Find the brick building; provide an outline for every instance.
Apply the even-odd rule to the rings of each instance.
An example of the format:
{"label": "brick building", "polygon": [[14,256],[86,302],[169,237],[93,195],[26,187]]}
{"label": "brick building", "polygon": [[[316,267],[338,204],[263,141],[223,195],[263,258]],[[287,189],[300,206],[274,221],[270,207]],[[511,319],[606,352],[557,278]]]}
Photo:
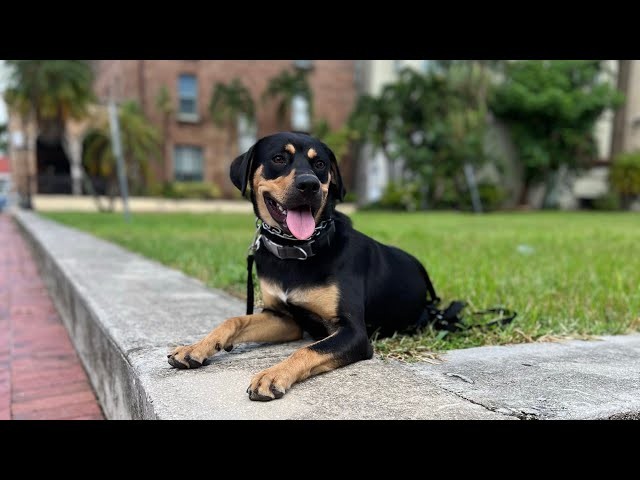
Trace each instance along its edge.
{"label": "brick building", "polygon": [[[313,112],[315,120],[326,119],[332,129],[341,128],[353,108],[356,97],[355,74],[355,62],[347,60],[294,61],[290,60],[100,60],[93,63],[96,75],[95,90],[101,102],[106,102],[112,90],[116,100],[136,99],[146,115],[162,133],[166,132],[164,162],[155,166],[156,180],[212,181],[220,186],[225,196],[232,196],[234,189],[228,175],[230,162],[258,138],[278,131],[275,102],[262,103],[261,98],[269,80],[285,69],[305,68],[309,70],[309,80],[313,93]],[[248,128],[246,122],[239,122],[238,139],[234,141],[231,156],[227,154],[228,131],[214,125],[208,110],[214,86],[218,82],[227,83],[238,77],[250,91],[256,107],[256,130]],[[169,93],[174,110],[166,127],[163,113],[155,106],[158,93],[164,85]],[[306,105],[294,102],[290,127],[303,130],[309,127]],[[348,165],[345,165],[346,176],[350,178]]]}

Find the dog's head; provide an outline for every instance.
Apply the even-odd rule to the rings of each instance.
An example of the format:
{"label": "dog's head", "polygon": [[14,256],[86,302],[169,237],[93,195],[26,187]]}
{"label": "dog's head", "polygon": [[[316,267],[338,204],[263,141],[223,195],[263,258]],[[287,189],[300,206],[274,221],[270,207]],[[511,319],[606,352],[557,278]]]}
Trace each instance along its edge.
{"label": "dog's head", "polygon": [[232,163],[230,171],[231,180],[244,196],[249,188],[256,215],[263,221],[273,227],[277,227],[301,240],[309,238],[313,233],[318,222],[331,214],[335,202],[340,201],[344,198],[345,191],[334,153],[322,142],[306,134],[298,132],[287,132],[272,135],[262,138],[245,153],[236,158]]}

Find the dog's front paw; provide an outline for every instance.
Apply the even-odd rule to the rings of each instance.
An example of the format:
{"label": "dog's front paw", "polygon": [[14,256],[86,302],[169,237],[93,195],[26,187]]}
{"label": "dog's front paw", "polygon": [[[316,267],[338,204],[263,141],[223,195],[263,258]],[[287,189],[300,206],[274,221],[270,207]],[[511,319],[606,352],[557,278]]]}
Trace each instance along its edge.
{"label": "dog's front paw", "polygon": [[250,399],[256,401],[269,401],[283,397],[285,393],[292,384],[281,371],[279,374],[279,369],[275,368],[270,368],[259,373],[254,376],[247,390]]}
{"label": "dog's front paw", "polygon": [[191,368],[191,369],[200,367],[204,364],[207,357],[198,351],[198,344],[177,347],[171,354],[167,355],[168,363],[175,368],[186,369]]}

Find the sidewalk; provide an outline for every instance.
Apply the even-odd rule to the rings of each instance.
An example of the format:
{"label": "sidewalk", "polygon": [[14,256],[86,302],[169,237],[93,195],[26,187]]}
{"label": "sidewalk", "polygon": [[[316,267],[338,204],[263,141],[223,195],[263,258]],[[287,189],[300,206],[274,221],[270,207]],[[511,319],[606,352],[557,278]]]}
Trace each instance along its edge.
{"label": "sidewalk", "polygon": [[[210,200],[188,199],[171,199],[159,197],[129,197],[129,210],[135,213],[152,212],[175,213],[179,212],[186,213],[249,213],[253,212],[252,204],[246,200],[226,200],[222,199]],[[98,211],[93,197],[84,195],[85,196],[39,194],[33,196],[32,200],[35,211],[65,211],[94,212]],[[351,203],[340,203],[337,209],[349,215],[355,211],[355,205]],[[119,197],[114,201],[114,210],[122,213],[122,203]],[[107,197],[101,197],[101,204],[105,206],[109,203]]]}
{"label": "sidewalk", "polygon": [[31,253],[10,216],[6,214],[0,214],[0,420],[17,419],[103,419],[102,413],[86,375],[64,327],[39,274]]}

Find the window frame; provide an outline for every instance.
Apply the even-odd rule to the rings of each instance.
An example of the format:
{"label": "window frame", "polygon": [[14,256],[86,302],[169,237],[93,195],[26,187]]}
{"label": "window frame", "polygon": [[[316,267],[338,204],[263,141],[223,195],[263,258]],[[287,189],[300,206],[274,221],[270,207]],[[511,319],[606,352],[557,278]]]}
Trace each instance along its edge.
{"label": "window frame", "polygon": [[[202,146],[198,145],[182,143],[176,143],[173,147],[173,179],[177,182],[205,182],[205,160],[204,149]],[[198,179],[188,171],[183,168],[179,173],[177,167],[183,160],[182,154],[179,155],[178,151],[186,151],[190,149],[193,151],[199,151],[200,171]],[[180,162],[178,160],[180,157]]]}
{"label": "window frame", "polygon": [[[177,81],[177,120],[185,122],[198,122],[200,118],[199,115],[198,101],[199,93],[199,88],[197,75],[193,73],[179,73]],[[185,77],[189,77],[193,78],[195,87],[195,94],[184,96],[181,87],[181,80]],[[189,100],[194,102],[194,112],[186,112],[182,111],[182,100]]]}

